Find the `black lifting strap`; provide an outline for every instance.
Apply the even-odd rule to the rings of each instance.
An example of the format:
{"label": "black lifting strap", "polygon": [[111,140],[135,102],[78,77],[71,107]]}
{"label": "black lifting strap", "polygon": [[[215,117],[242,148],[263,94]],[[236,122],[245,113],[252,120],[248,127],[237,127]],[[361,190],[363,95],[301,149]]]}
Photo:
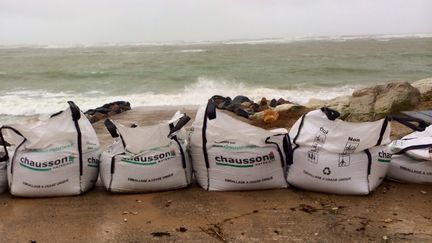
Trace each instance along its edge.
{"label": "black lifting strap", "polygon": [[174,133],[178,131],[182,128],[189,122],[191,118],[185,114],[179,119],[179,121],[175,124],[177,125],[170,124],[170,133],[168,134],[168,138],[169,137]]}
{"label": "black lifting strap", "polygon": [[79,154],[79,162],[80,176],[84,175],[83,174],[83,162],[82,143],[82,135],[81,130],[79,124],[79,120],[81,117],[81,112],[78,106],[72,101],[68,101],[69,106],[72,114],[72,119],[74,123],[77,133],[78,152]]}
{"label": "black lifting strap", "polygon": [[293,161],[293,150],[291,142],[289,135],[290,134],[286,134],[283,140],[283,148],[286,155],[286,164],[288,165],[292,165]]}
{"label": "black lifting strap", "polygon": [[119,137],[119,134],[117,133],[117,129],[115,125],[111,120],[107,119],[104,122],[104,124],[110,134],[113,138]]}
{"label": "black lifting strap", "polygon": [[202,130],[202,141],[203,153],[205,161],[206,167],[208,170],[209,166],[209,162],[207,148],[207,137],[206,139],[207,122],[208,120],[212,120],[216,118],[216,104],[212,96],[212,98],[208,100],[208,101],[204,115],[203,125]]}
{"label": "black lifting strap", "polygon": [[3,148],[5,152],[4,151],[4,156],[1,156],[0,158],[0,162],[3,162],[8,160],[9,158],[7,150],[7,144],[8,144],[4,139],[2,132],[3,127],[1,128],[0,129],[0,141],[1,145]]}
{"label": "black lifting strap", "polygon": [[322,107],[321,110],[326,115],[328,119],[333,121],[339,117],[340,117],[340,113],[337,111],[327,107]]}
{"label": "black lifting strap", "polygon": [[117,128],[115,124],[109,119],[106,119],[104,122],[104,124],[106,128],[112,137],[115,138],[120,137],[121,140],[124,148],[126,148],[126,145],[124,140],[122,136],[117,132]]}
{"label": "black lifting strap", "polygon": [[[285,168],[285,166],[287,163],[286,157],[284,161],[284,157],[281,149],[278,143],[270,141],[271,137],[282,136],[284,136],[284,140],[285,138],[285,134],[275,134],[275,135],[268,137],[265,139],[265,143],[268,144],[274,144],[276,147],[281,160],[282,169],[283,168]],[[284,151],[285,149],[285,141],[283,145]],[[286,156],[287,158],[287,155]]]}
{"label": "black lifting strap", "polygon": [[[422,120],[417,118],[413,118],[398,116],[389,116],[389,119],[392,121],[396,121],[410,128],[415,131],[424,131],[425,129],[428,125],[425,121]],[[415,124],[413,123],[417,123],[417,125]]]}
{"label": "black lifting strap", "polygon": [[176,125],[174,125],[171,123],[169,124],[170,130],[170,134],[169,132],[168,138],[170,138],[176,142],[179,148],[181,155],[182,161],[182,165],[185,170],[186,166],[186,156],[182,146],[176,135],[174,136],[172,136],[172,134],[178,131],[183,127],[190,121],[190,117],[188,117],[185,113],[179,120]]}
{"label": "black lifting strap", "polygon": [[27,140],[18,130],[9,126],[2,126],[0,129],[0,140],[2,141],[2,145],[4,149],[5,155],[0,158],[0,162],[9,160],[9,157],[7,148],[7,144],[8,144],[5,140],[3,134],[3,130],[6,129],[12,130],[12,131],[23,138],[23,141],[16,147],[15,151],[14,156],[13,156],[9,166],[11,166],[11,173],[13,173],[13,161],[17,151]]}

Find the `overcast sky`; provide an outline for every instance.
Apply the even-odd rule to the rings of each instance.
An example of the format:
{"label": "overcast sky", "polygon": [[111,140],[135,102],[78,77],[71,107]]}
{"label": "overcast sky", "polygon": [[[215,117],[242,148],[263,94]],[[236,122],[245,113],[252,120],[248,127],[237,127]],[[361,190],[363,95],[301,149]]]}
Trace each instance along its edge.
{"label": "overcast sky", "polygon": [[0,0],[0,44],[33,44],[100,43],[194,41],[208,40],[209,41],[235,39],[288,38],[304,36],[359,35],[370,34],[397,34],[432,33],[432,0],[146,0]]}

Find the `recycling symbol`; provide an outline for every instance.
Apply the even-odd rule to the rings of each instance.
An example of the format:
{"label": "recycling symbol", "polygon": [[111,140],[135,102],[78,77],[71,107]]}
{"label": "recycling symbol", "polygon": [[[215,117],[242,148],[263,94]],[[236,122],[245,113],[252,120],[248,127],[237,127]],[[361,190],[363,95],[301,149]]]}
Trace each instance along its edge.
{"label": "recycling symbol", "polygon": [[326,175],[330,175],[331,173],[331,171],[329,167],[325,167],[323,170],[323,174]]}

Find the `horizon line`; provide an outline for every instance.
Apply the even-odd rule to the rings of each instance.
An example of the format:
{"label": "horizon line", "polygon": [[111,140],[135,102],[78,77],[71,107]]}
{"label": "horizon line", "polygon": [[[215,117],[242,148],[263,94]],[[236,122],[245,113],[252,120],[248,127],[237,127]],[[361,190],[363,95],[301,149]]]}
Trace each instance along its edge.
{"label": "horizon line", "polygon": [[144,41],[122,42],[76,42],[64,43],[66,42],[58,43],[36,43],[14,44],[4,44],[0,42],[0,48],[54,48],[78,48],[101,47],[115,47],[138,46],[174,46],[223,44],[227,45],[244,44],[269,44],[273,43],[277,44],[306,41],[326,41],[341,42],[353,40],[368,40],[387,41],[393,39],[420,38],[432,38],[432,32],[430,33],[415,33],[381,34],[337,35],[300,36],[290,37],[280,37],[258,38],[241,38],[217,40],[194,40],[186,41],[188,40],[168,41]]}

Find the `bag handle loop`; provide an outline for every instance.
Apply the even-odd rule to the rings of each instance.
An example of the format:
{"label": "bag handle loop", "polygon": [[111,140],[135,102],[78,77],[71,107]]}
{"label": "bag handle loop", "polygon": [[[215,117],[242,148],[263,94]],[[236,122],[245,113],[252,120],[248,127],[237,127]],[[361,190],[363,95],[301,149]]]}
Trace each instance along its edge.
{"label": "bag handle loop", "polygon": [[81,117],[81,112],[78,106],[72,101],[68,101],[68,103],[72,113],[72,117],[73,121],[78,121]]}
{"label": "bag handle loop", "polygon": [[[391,121],[396,121],[410,128],[415,131],[424,131],[428,125],[425,121],[417,118],[413,118],[398,116],[391,116],[389,117]],[[417,125],[415,124],[412,123],[417,123]]]}
{"label": "bag handle loop", "polygon": [[178,119],[178,122],[174,125],[173,123],[169,124],[170,126],[170,131],[167,137],[173,139],[170,137],[174,137],[172,135],[183,128],[191,119],[190,117],[185,114],[184,113],[182,117]]}
{"label": "bag handle loop", "polygon": [[326,107],[322,107],[320,110],[326,115],[329,120],[333,121],[339,117],[340,117],[340,113],[337,111],[333,109]]}

